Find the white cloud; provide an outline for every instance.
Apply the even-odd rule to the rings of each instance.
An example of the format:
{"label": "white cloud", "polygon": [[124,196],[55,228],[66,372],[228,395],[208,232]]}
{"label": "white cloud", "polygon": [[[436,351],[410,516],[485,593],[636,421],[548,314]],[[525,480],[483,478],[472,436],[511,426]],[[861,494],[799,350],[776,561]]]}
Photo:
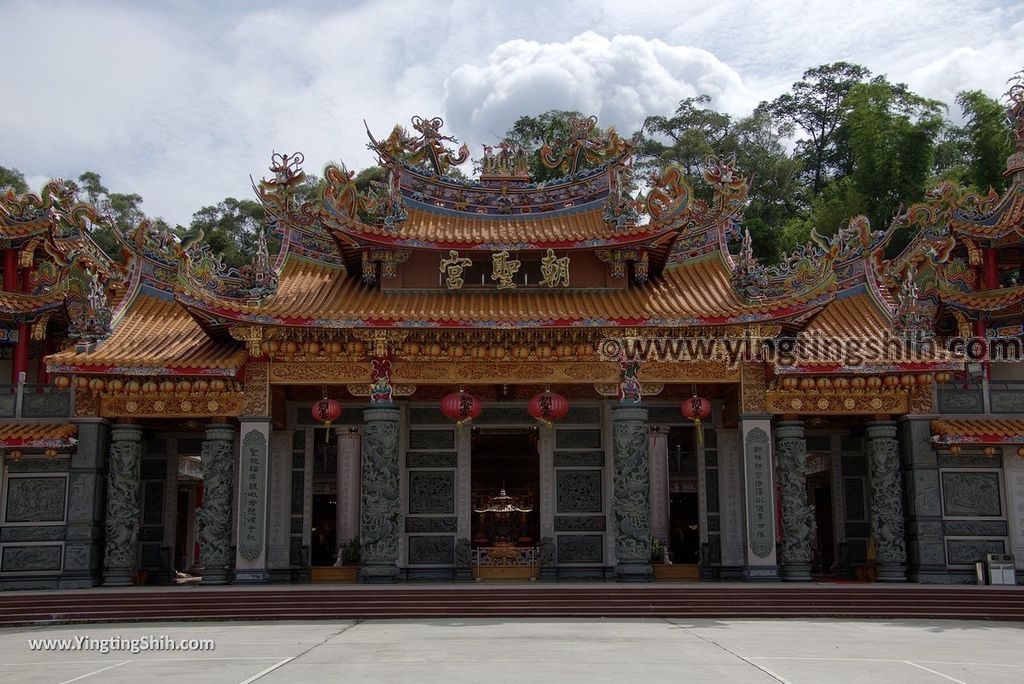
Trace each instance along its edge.
{"label": "white cloud", "polygon": [[456,69],[445,83],[445,108],[451,128],[474,142],[491,142],[502,135],[520,115],[535,115],[550,109],[576,110],[597,116],[603,125],[614,125],[627,134],[639,129],[648,114],[671,114],[681,99],[705,93],[712,97],[712,105],[729,111],[741,110],[749,98],[739,74],[707,51],[686,46],[675,46],[633,35],[619,35],[609,38],[588,31],[562,43],[543,43],[517,39],[497,46],[482,66],[467,64]]}
{"label": "white cloud", "polygon": [[382,134],[413,116],[446,112],[450,129],[473,143],[490,142],[520,116],[557,108],[578,108],[630,133],[650,113],[672,113],[679,99],[703,92],[713,96],[716,106],[738,115],[779,94],[809,66],[842,59],[863,64],[926,95],[949,101],[960,88],[980,88],[994,97],[1003,92],[1005,79],[1024,65],[1024,5],[987,0],[885,0],[752,3],[726,0],[700,6],[675,0],[567,0],[555,3],[389,0],[368,2],[252,3],[158,2],[131,5],[104,1],[12,0],[3,3],[0,40],[8,57],[0,119],[0,165],[17,167],[30,178],[73,177],[87,169],[99,171],[110,190],[142,194],[147,212],[186,224],[194,210],[228,196],[251,197],[248,175],[263,176],[271,150],[305,152],[308,170],[318,173],[326,161],[341,159],[354,169],[372,163],[361,120]]}

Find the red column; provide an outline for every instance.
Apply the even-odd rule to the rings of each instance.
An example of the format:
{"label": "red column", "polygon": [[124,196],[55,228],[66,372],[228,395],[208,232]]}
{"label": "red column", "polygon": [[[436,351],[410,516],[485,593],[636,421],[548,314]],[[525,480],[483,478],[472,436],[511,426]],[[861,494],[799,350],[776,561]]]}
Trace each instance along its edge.
{"label": "red column", "polygon": [[992,248],[986,248],[983,252],[984,286],[985,290],[991,290],[998,289],[999,285],[998,254],[996,249]]}
{"label": "red column", "polygon": [[18,290],[17,274],[18,268],[17,250],[13,248],[7,248],[3,250],[3,290],[7,292],[14,292]]}

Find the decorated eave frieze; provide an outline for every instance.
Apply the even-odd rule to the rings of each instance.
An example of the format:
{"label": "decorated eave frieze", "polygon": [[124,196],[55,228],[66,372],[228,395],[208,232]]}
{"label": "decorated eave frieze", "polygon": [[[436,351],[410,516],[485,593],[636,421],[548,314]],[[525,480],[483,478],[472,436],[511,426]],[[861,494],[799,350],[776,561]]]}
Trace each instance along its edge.
{"label": "decorated eave frieze", "polygon": [[[157,380],[153,378],[143,381],[138,379],[75,377],[75,416],[161,418],[177,418],[223,416],[236,416],[244,414],[243,383],[224,378],[198,379]],[[67,385],[57,377],[57,387],[67,390]]]}
{"label": "decorated eave frieze", "polygon": [[927,414],[933,412],[933,373],[906,373],[902,375],[878,376],[830,377],[776,378],[768,383],[765,393],[766,408],[770,414],[821,415],[848,414],[852,415],[871,414]]}

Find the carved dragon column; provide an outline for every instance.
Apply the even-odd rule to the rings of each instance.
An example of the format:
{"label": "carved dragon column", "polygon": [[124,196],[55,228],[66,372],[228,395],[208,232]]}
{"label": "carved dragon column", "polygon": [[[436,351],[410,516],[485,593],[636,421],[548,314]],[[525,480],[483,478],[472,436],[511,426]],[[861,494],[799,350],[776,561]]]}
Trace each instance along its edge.
{"label": "carved dragon column", "polygon": [[137,545],[140,525],[139,490],[142,447],[142,427],[131,424],[118,424],[113,427],[111,435],[110,460],[107,481],[107,496],[105,529],[106,535],[103,582],[103,586],[125,586],[133,584],[137,555]]}
{"label": "carved dragon column", "polygon": [[399,459],[400,413],[398,408],[387,404],[379,404],[364,410],[364,429],[362,449],[362,487],[360,512],[361,580],[365,582],[393,582],[398,576],[398,539],[401,504],[399,493]]}
{"label": "carved dragon column", "polygon": [[781,550],[782,578],[788,581],[810,581],[811,553],[811,516],[807,501],[807,452],[803,421],[782,421],[776,425],[776,447],[778,462],[778,475],[781,485],[781,500],[783,533]]}
{"label": "carved dragon column", "polygon": [[650,485],[648,457],[649,436],[647,424],[648,410],[636,406],[620,405],[612,409],[612,436],[614,467],[614,489],[612,507],[615,526],[616,578],[620,581],[648,581],[652,579],[650,509],[649,499]]}
{"label": "carved dragon column", "polygon": [[900,479],[900,465],[896,423],[892,421],[871,421],[867,425],[868,448],[872,491],[871,506],[871,529],[876,545],[876,563],[879,581],[897,582],[906,581],[906,568],[907,558],[904,531],[904,517]]}
{"label": "carved dragon column", "polygon": [[227,584],[229,577],[228,567],[231,560],[231,508],[234,456],[234,429],[230,424],[214,423],[207,425],[205,439],[201,448],[201,462],[204,490],[202,507],[197,514],[197,522],[199,526],[200,559],[203,566],[202,584]]}

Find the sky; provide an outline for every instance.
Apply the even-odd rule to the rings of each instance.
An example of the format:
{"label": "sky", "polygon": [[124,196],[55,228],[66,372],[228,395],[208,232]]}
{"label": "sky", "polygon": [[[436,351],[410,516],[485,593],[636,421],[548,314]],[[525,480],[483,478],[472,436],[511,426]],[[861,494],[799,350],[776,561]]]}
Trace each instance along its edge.
{"label": "sky", "polygon": [[469,143],[476,157],[520,116],[556,108],[581,110],[629,134],[650,114],[671,114],[681,98],[707,93],[715,108],[740,116],[782,93],[809,67],[841,60],[858,63],[952,106],[957,91],[974,88],[1000,98],[1009,77],[1024,67],[1024,2],[976,0],[739,1],[639,0],[618,1],[372,0],[361,2],[259,2],[184,0],[177,2],[59,2],[0,0],[0,41],[5,59],[0,105],[0,166],[19,168],[36,191],[50,177],[76,178],[84,169],[97,171],[111,192],[139,192],[147,215],[186,225],[194,211],[229,196],[252,197],[249,177],[265,176],[271,152],[304,152],[306,170],[319,174],[327,161],[339,161],[356,170],[372,164],[363,121],[379,136],[414,116],[443,116],[448,132]]}

